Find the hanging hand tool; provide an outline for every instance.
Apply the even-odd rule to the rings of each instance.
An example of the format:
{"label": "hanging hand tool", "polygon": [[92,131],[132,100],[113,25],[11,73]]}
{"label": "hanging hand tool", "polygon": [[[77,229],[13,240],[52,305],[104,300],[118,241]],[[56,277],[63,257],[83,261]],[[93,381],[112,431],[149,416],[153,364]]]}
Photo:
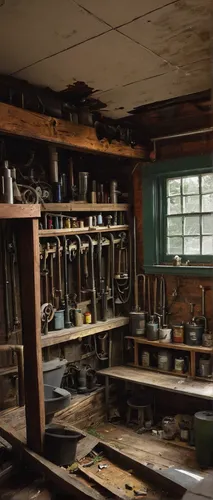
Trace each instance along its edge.
{"label": "hanging hand tool", "polygon": [[64,265],[64,291],[65,311],[65,317],[64,315],[65,323],[65,328],[69,328],[71,327],[70,314],[69,300],[68,285],[68,275],[67,256],[67,240],[65,235],[63,238],[63,243]]}
{"label": "hanging hand tool", "polygon": [[14,232],[12,235],[12,241],[9,245],[9,249],[11,266],[11,285],[12,297],[13,317],[13,328],[15,331],[18,326],[19,328],[20,323],[18,315],[18,308],[17,299],[18,293],[16,281],[16,277],[17,265],[16,267],[17,261],[17,252],[15,239]]}
{"label": "hanging hand tool", "polygon": [[62,289],[61,270],[61,245],[59,237],[55,237],[57,236],[53,237],[56,241],[57,245],[57,271],[58,277],[57,275],[58,280],[57,287],[55,290],[55,296],[58,297],[59,301],[59,304],[57,308],[64,308],[64,301],[62,297]]}
{"label": "hanging hand tool", "polygon": [[114,241],[114,237],[112,233],[109,233],[110,245],[111,266],[111,287],[112,305],[112,309],[113,315],[115,318],[115,292],[114,283],[115,265],[115,256]]}
{"label": "hanging hand tool", "polygon": [[[81,303],[81,240],[79,236],[75,234],[75,238],[77,243],[77,302]],[[69,245],[69,259],[71,262],[71,248]],[[87,273],[87,278],[85,279],[88,279],[88,267],[86,271]]]}
{"label": "hanging hand tool", "polygon": [[94,248],[92,238],[88,235],[86,233],[85,238],[87,238],[89,242],[90,256],[91,284],[91,291],[90,289],[91,294],[92,312],[92,317],[93,323],[96,323],[97,321],[97,316],[96,297],[95,279],[94,274]]}
{"label": "hanging hand tool", "polygon": [[54,316],[54,309],[51,303],[44,303],[41,307],[41,322],[43,323],[42,332],[44,335],[48,334],[48,323],[51,322]]}
{"label": "hanging hand tool", "polygon": [[55,306],[55,295],[54,278],[54,261],[55,255],[52,251],[50,254],[50,260],[49,273],[50,287],[51,293],[50,292],[51,299],[51,303],[52,301],[53,306]]}
{"label": "hanging hand tool", "polygon": [[105,279],[102,274],[102,240],[101,235],[99,232],[98,239],[98,265],[99,285],[99,296],[101,300],[101,319],[104,321],[108,320],[107,319],[107,299],[105,285]]}
{"label": "hanging hand tool", "polygon": [[41,275],[44,279],[43,280],[44,284],[43,285],[43,301],[46,303],[48,303],[49,297],[49,288],[48,279],[49,271],[47,267],[47,261],[49,254],[50,245],[51,244],[47,243],[45,249],[44,248],[43,264],[42,268]]}

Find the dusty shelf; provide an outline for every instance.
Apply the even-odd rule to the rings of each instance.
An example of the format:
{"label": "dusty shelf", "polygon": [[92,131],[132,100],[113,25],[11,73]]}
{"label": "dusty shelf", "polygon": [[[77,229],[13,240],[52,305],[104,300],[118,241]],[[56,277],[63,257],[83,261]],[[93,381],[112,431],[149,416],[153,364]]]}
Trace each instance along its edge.
{"label": "dusty shelf", "polygon": [[96,233],[109,232],[122,231],[126,231],[130,228],[129,227],[128,225],[119,225],[115,226],[109,226],[111,227],[103,226],[91,228],[87,227],[82,228],[75,228],[67,229],[69,228],[57,229],[45,229],[39,230],[39,237],[46,237],[57,236],[83,234]]}
{"label": "dusty shelf", "polygon": [[193,351],[191,352],[205,353],[209,354],[213,353],[213,348],[209,347],[197,346],[192,346],[181,343],[165,343],[157,341],[149,341],[149,340],[138,337],[129,336],[125,336],[126,339],[130,339],[137,343],[142,344],[153,346],[156,346],[162,348],[168,348],[176,350]]}
{"label": "dusty shelf", "polygon": [[0,219],[8,219],[39,218],[40,216],[40,205],[38,204],[8,204],[0,203]]}
{"label": "dusty shelf", "polygon": [[142,367],[141,365],[132,363],[127,363],[127,366],[135,367],[140,369],[143,370],[147,370],[152,372],[156,372],[164,374],[176,376],[181,377],[188,377],[190,376],[189,373],[182,373],[175,371],[174,370],[170,371],[161,370],[155,367]]}
{"label": "dusty shelf", "polygon": [[105,204],[93,203],[88,203],[69,202],[65,203],[50,203],[41,205],[41,211],[44,212],[103,212],[124,211],[128,211],[130,205],[121,203],[115,204],[111,204],[103,203]]}
{"label": "dusty shelf", "polygon": [[158,389],[200,398],[209,400],[213,400],[213,384],[206,384],[206,382],[186,377],[181,377],[158,372],[145,370],[133,367],[125,366],[116,366],[110,368],[102,369],[97,372],[99,375],[120,380],[126,381],[149,387],[154,387]]}
{"label": "dusty shelf", "polygon": [[41,339],[41,343],[43,348],[62,343],[72,340],[85,337],[85,336],[92,335],[124,326],[129,323],[129,317],[118,317],[110,319],[104,322],[99,320],[96,324],[84,325],[80,327],[74,327],[57,331],[51,331],[46,335],[42,335]]}

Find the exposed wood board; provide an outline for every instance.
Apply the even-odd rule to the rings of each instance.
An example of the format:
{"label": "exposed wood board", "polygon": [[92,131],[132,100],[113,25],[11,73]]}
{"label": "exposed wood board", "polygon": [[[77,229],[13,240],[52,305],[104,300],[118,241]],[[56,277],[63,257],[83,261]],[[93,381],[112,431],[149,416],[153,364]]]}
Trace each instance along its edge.
{"label": "exposed wood board", "polygon": [[76,457],[77,461],[79,461],[84,457],[85,457],[92,451],[94,447],[98,445],[99,441],[95,436],[93,436],[89,435],[85,437],[78,442],[77,447]]}
{"label": "exposed wood board", "polygon": [[32,205],[22,204],[24,205],[16,204],[18,205],[12,204],[7,204],[1,203],[0,206],[0,219],[8,219],[39,218],[40,216],[40,205],[36,204]]}
{"label": "exposed wood board", "polygon": [[114,0],[108,0],[105,2],[98,0],[76,0],[79,5],[81,5],[91,12],[99,18],[103,20],[113,27],[121,26],[122,24],[130,22],[135,18],[144,15],[148,12],[158,9],[167,4],[174,2],[174,0],[116,0],[116,7]]}
{"label": "exposed wood board", "polygon": [[194,62],[210,57],[210,29],[212,4],[212,0],[207,0],[203,1],[197,0],[185,0],[184,2],[178,1],[146,15],[119,29],[122,32],[137,42],[153,51],[171,63],[182,66]]}
{"label": "exposed wood board", "polygon": [[84,325],[81,327],[73,327],[69,329],[64,329],[60,331],[56,332],[54,331],[42,336],[41,339],[41,343],[42,347],[46,347],[54,345],[76,339],[86,337],[84,336],[92,335],[124,326],[129,323],[129,318],[125,317],[119,317],[113,318],[108,320],[104,322],[99,321],[95,324],[91,325]]}
{"label": "exposed wood board", "polygon": [[172,375],[168,375],[159,373],[142,371],[142,369],[132,368],[124,366],[115,366],[117,367],[103,369],[98,371],[98,374],[134,383],[157,388],[158,389],[175,392],[185,395],[207,399],[213,400],[213,384],[207,384],[202,382],[194,381],[190,379],[177,377]]}
{"label": "exposed wood board", "polygon": [[44,229],[39,231],[39,236],[42,237],[59,236],[66,235],[70,235],[91,234],[106,233],[116,231],[126,231],[130,228],[129,227],[128,225],[119,225],[115,226],[102,226],[97,228],[91,229],[88,227],[81,228],[75,229],[74,228],[68,229],[67,228],[61,229]]}
{"label": "exposed wood board", "polygon": [[41,205],[41,211],[44,212],[86,212],[86,211],[90,212],[105,211],[109,212],[116,211],[129,211],[130,205],[122,203],[115,204],[111,204],[106,203],[102,204],[98,203],[84,203],[72,202],[70,203],[48,203]]}
{"label": "exposed wood board", "polygon": [[[36,0],[34,3],[27,0],[13,0],[4,2],[0,10],[0,73],[13,73],[44,58],[52,55],[100,34],[110,29],[106,24],[93,16],[80,7],[73,0],[61,0],[59,4],[57,0]],[[51,86],[51,80],[47,83]]]}
{"label": "exposed wood board", "polygon": [[112,482],[107,481],[101,478],[99,473],[99,477],[95,474],[86,468],[80,465],[78,465],[78,469],[82,474],[95,483],[96,483],[107,491],[107,493],[110,492],[117,499],[125,500],[129,500],[129,496],[126,495],[124,490],[123,489],[119,489],[112,484]]}
{"label": "exposed wood board", "polygon": [[117,86],[121,86],[168,71],[168,65],[158,56],[134,42],[130,40],[122,34],[115,31],[111,31],[96,38],[83,43],[68,50],[36,64],[22,71],[17,72],[16,76],[27,80],[31,83],[46,86],[51,86],[52,90],[60,91],[76,81],[83,81],[95,90],[108,90]]}
{"label": "exposed wood board", "polygon": [[94,94],[99,99],[106,104],[106,108],[101,111],[103,115],[115,118],[120,118],[125,116],[132,110],[142,105],[165,100],[169,98],[175,98],[184,95],[195,93],[202,90],[208,90],[211,86],[211,59],[193,63],[176,70],[141,81],[133,83],[127,86],[115,88],[107,92],[98,92]]}
{"label": "exposed wood board", "polygon": [[69,148],[92,153],[101,153],[132,158],[144,158],[148,155],[146,149],[141,146],[133,148],[117,141],[113,141],[110,145],[107,140],[98,141],[94,128],[82,125],[76,125],[67,121],[54,118],[22,109],[8,104],[0,103],[0,131],[4,133],[54,143]]}

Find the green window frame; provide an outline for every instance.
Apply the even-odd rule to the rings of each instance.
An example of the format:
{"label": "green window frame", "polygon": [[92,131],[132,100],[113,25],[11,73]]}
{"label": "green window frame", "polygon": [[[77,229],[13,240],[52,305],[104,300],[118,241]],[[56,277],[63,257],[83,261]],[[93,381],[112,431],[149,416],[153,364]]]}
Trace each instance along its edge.
{"label": "green window frame", "polygon": [[[167,179],[178,178],[209,173],[213,173],[211,155],[204,155],[195,157],[183,157],[178,159],[161,162],[157,162],[151,165],[144,165],[142,168],[143,211],[142,215],[143,221],[144,268],[146,273],[168,273],[179,274],[183,273],[183,268],[185,274],[192,274],[210,276],[213,272],[212,266],[213,262],[213,255],[193,255],[177,253],[182,257],[182,262],[190,261],[190,266],[174,267],[172,263],[173,254],[167,254],[166,249],[167,226],[166,221],[168,217],[166,213],[167,209],[167,200],[166,187]],[[199,207],[198,213],[201,221],[201,207]],[[187,214],[181,213],[182,221]],[[191,212],[191,216],[196,215]]]}

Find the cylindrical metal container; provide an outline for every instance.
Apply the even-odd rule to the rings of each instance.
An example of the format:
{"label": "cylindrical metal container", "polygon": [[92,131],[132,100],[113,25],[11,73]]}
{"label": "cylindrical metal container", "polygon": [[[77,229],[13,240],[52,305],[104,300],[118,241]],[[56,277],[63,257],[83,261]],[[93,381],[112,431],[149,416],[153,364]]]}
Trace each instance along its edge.
{"label": "cylindrical metal container", "polygon": [[172,367],[172,355],[170,351],[164,350],[160,350],[158,353],[158,369],[164,371],[171,371]]}
{"label": "cylindrical metal container", "polygon": [[179,358],[175,358],[174,366],[174,370],[177,372],[183,373],[184,367],[184,359],[180,357]]}
{"label": "cylindrical metal container", "polygon": [[115,204],[117,204],[117,181],[113,180],[112,182],[111,180],[110,187],[110,203]]}
{"label": "cylindrical metal container", "polygon": [[213,340],[212,333],[208,332],[210,333],[204,333],[202,337],[202,345],[205,347],[212,347],[213,345]]}
{"label": "cylindrical metal container", "polygon": [[53,192],[53,198],[54,202],[59,203],[61,202],[61,184],[58,182],[56,182],[52,184]]}
{"label": "cylindrical metal container", "polygon": [[211,376],[211,361],[210,357],[206,359],[201,357],[199,361],[199,375],[202,377],[207,377]]}
{"label": "cylindrical metal container", "polygon": [[93,218],[93,226],[96,227],[97,225],[97,216],[95,216],[97,215],[93,216],[92,220]]}
{"label": "cylindrical metal container", "polygon": [[51,184],[54,183],[58,183],[58,154],[55,147],[51,146],[50,146],[49,150],[50,158],[50,180]]}
{"label": "cylindrical metal container", "polygon": [[82,310],[80,309],[75,309],[75,326],[82,326],[83,324],[83,317]]}
{"label": "cylindrical metal container", "polygon": [[160,329],[159,330],[159,342],[164,343],[170,343],[172,339],[172,330],[170,328],[166,328],[164,327]]}
{"label": "cylindrical metal container", "polygon": [[64,329],[64,310],[57,310],[59,311],[55,311],[54,318],[54,328],[55,330],[59,330]]}
{"label": "cylindrical metal container", "polygon": [[145,334],[145,328],[146,324],[145,321],[146,317],[145,312],[130,312],[129,316],[130,324],[130,331],[132,336],[144,336]]}
{"label": "cylindrical metal container", "polygon": [[149,351],[143,350],[142,352],[141,361],[142,367],[147,368],[150,366],[150,355]]}
{"label": "cylindrical metal container", "polygon": [[87,324],[91,324],[92,322],[92,317],[90,312],[88,310],[84,315],[86,325]]}
{"label": "cylindrical metal container", "polygon": [[87,202],[88,180],[89,172],[79,172],[79,201]]}
{"label": "cylindrical metal container", "polygon": [[103,223],[103,218],[101,212],[99,215],[98,213],[97,220],[97,224],[101,226]]}
{"label": "cylindrical metal container", "polygon": [[71,219],[71,227],[74,228],[78,228],[79,226],[78,222],[77,217],[71,217],[70,221]]}
{"label": "cylindrical metal container", "polygon": [[155,322],[155,317],[153,316],[151,316],[149,321],[146,326],[146,331],[147,339],[151,341],[155,341],[158,340],[159,334],[159,327],[157,322]]}
{"label": "cylindrical metal container", "polygon": [[82,220],[79,221],[79,226],[80,228],[84,228],[84,221]]}
{"label": "cylindrical metal container", "polygon": [[180,324],[180,325],[177,324],[172,326],[173,334],[173,342],[176,343],[184,343],[184,326]]}
{"label": "cylindrical metal container", "polygon": [[88,228],[93,227],[93,216],[88,216],[86,219],[86,226],[90,227]]}
{"label": "cylindrical metal container", "polygon": [[206,468],[212,466],[213,466],[213,411],[202,411],[196,413],[194,417],[195,436],[196,456],[198,463],[202,468]]}
{"label": "cylindrical metal container", "polygon": [[193,346],[194,345],[201,345],[202,343],[202,336],[204,332],[204,326],[202,325],[197,325],[197,324],[193,322],[191,323],[186,323],[185,326],[185,344]]}

